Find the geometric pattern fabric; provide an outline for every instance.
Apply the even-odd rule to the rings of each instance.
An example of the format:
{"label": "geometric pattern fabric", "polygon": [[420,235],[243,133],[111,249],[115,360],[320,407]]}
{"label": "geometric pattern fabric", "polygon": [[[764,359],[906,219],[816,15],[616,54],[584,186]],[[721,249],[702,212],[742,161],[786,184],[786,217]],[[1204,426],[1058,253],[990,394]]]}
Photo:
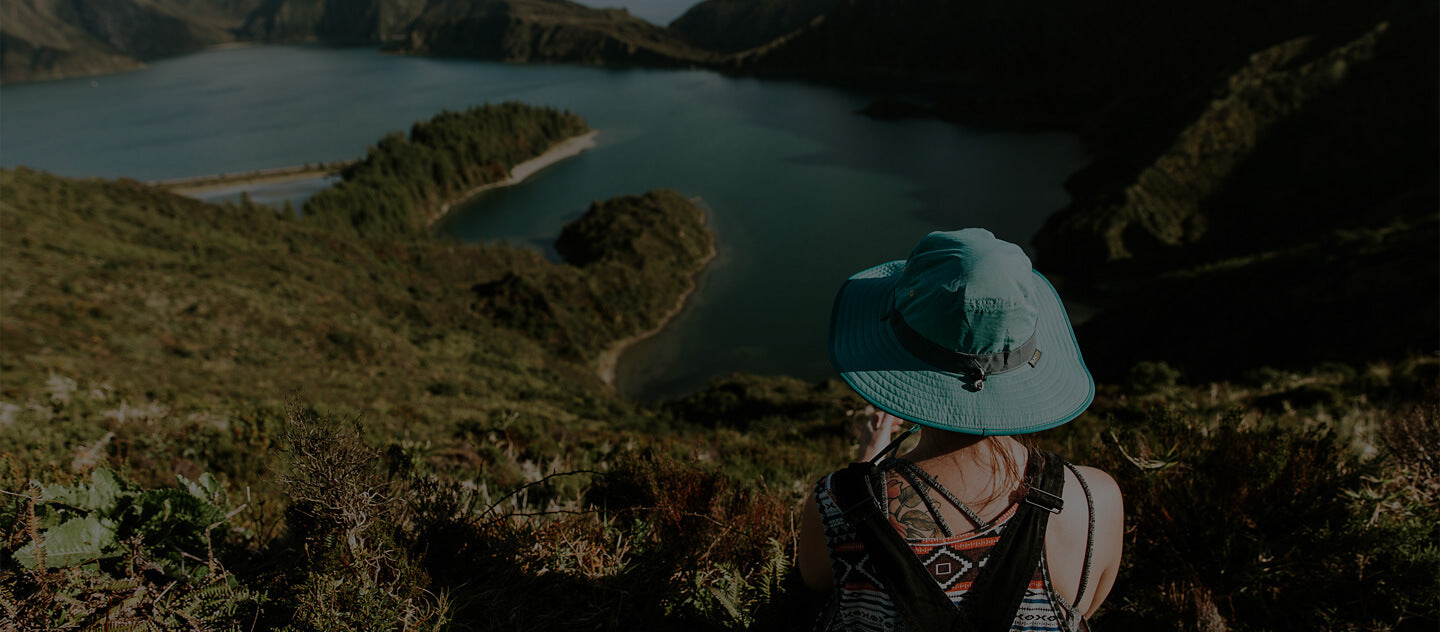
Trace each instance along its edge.
{"label": "geometric pattern fabric", "polygon": [[[845,521],[833,493],[828,474],[817,482],[815,489],[831,563],[835,589],[830,596],[837,606],[827,628],[818,620],[816,630],[862,632],[908,632],[857,534]],[[1018,505],[1011,507],[986,531],[949,538],[925,539],[906,539],[924,567],[957,606],[964,607],[972,585],[1016,509]],[[1011,632],[1088,632],[1088,625],[1069,603],[1053,589],[1043,553],[1011,627]]]}

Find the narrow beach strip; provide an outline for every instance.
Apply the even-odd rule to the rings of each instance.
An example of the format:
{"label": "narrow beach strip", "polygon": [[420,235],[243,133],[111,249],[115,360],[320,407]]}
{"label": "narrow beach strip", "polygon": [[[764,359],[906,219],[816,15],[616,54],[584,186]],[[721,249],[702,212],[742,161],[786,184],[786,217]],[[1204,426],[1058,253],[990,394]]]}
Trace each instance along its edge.
{"label": "narrow beach strip", "polygon": [[233,173],[225,173],[191,177],[151,181],[146,184],[166,189],[177,194],[191,196],[229,188],[242,189],[246,187],[322,178],[333,175],[338,175],[343,169],[354,161],[339,162],[314,165],[299,165]]}
{"label": "narrow beach strip", "polygon": [[428,225],[432,226],[449,212],[454,205],[465,201],[479,194],[489,190],[518,184],[530,176],[560,161],[577,155],[588,149],[595,147],[598,130],[591,131],[556,143],[541,155],[516,165],[510,170],[509,177],[504,180],[475,187],[444,203],[428,220]]}
{"label": "narrow beach strip", "polygon": [[[620,358],[630,347],[659,333],[682,311],[699,286],[697,280],[719,253],[714,233],[708,231],[709,235],[710,252],[703,258],[694,274],[690,276],[687,288],[681,293],[676,302],[657,322],[655,326],[648,330],[612,343],[597,359],[597,373],[607,385],[614,387],[617,375],[617,369]],[[708,217],[701,218],[708,224]]]}

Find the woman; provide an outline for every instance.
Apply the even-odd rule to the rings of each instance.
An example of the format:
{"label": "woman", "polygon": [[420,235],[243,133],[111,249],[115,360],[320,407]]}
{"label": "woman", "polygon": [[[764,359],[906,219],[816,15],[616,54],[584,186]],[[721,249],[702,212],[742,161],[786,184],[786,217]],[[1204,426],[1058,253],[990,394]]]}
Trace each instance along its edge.
{"label": "woman", "polygon": [[[870,486],[840,484],[841,472],[821,478],[804,511],[797,561],[804,580],[812,589],[832,593],[821,628],[832,630],[912,630],[927,620],[915,615],[916,592],[933,592],[940,607],[973,619],[988,616],[1003,630],[1086,630],[1084,618],[1097,611],[1113,584],[1120,562],[1123,531],[1123,500],[1113,479],[1097,469],[1064,465],[1058,457],[1034,450],[1012,437],[1056,427],[1078,416],[1092,401],[1095,389],[1058,296],[1019,248],[980,228],[928,234],[905,260],[883,264],[855,274],[841,288],[832,313],[830,359],[846,382],[878,409],[862,432],[861,459],[879,464]],[[851,501],[858,488],[903,540],[874,527],[868,535]],[[915,447],[894,458],[885,445],[904,419],[924,427]],[[895,594],[886,586],[907,585],[897,564],[909,564],[926,588]],[[892,549],[911,553],[921,564],[884,555],[883,539],[901,543]],[[992,597],[1006,581],[1014,585],[1015,605]]]}

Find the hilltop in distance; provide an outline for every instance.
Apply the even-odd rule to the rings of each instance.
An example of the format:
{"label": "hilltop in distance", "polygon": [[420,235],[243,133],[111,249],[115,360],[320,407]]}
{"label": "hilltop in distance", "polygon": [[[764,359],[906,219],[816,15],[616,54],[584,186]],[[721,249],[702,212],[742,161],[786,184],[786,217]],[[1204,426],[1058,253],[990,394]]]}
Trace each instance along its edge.
{"label": "hilltop in distance", "polygon": [[101,2],[96,0],[56,3],[39,0],[17,0],[0,10],[0,83],[103,74],[143,67],[145,61],[199,50],[211,46],[243,42],[266,43],[323,42],[354,45],[382,45],[392,51],[520,62],[562,62],[596,64],[690,65],[706,61],[713,55],[686,43],[679,35],[618,10],[595,9],[564,0],[221,0],[193,2],[178,0]]}

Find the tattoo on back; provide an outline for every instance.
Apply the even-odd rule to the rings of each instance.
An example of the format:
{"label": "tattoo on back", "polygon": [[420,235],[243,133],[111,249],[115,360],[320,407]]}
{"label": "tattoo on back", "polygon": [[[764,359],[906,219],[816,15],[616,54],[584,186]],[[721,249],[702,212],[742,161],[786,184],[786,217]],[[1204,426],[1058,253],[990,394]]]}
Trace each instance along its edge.
{"label": "tattoo on back", "polygon": [[911,486],[903,483],[897,478],[893,478],[888,481],[889,495],[891,499],[890,510],[898,523],[905,528],[905,538],[932,538],[940,536],[942,532],[934,518],[923,505],[919,493]]}

